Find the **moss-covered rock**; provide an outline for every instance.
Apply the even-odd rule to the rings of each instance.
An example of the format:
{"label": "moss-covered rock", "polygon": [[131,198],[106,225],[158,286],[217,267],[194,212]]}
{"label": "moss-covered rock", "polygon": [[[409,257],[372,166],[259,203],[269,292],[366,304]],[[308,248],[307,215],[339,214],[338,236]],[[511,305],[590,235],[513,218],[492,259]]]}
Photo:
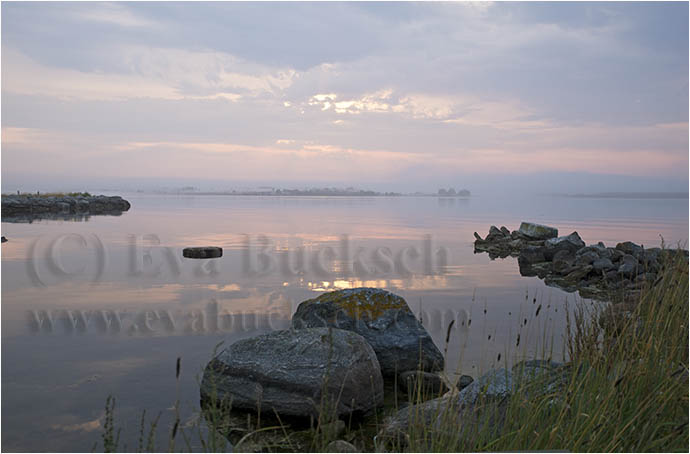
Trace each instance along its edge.
{"label": "moss-covered rock", "polygon": [[383,375],[389,377],[409,370],[435,371],[442,370],[444,361],[441,353],[426,330],[416,318],[403,298],[387,291],[373,288],[358,288],[330,292],[301,303],[292,319],[292,326],[297,329],[328,326],[356,332],[364,337],[376,353]]}

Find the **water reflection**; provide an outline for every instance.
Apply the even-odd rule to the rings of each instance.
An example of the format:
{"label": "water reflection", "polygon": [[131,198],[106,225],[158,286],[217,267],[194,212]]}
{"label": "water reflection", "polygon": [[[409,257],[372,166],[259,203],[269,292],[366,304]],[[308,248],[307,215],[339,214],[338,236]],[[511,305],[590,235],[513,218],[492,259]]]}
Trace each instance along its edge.
{"label": "water reflection", "polygon": [[[544,285],[538,278],[521,278],[515,258],[491,261],[485,254],[473,255],[473,231],[485,232],[491,223],[515,228],[522,219],[554,224],[565,234],[576,229],[587,243],[631,240],[649,247],[660,245],[659,233],[669,242],[687,239],[687,204],[641,201],[633,205],[600,205],[599,200],[571,200],[543,203],[472,199],[398,198],[389,199],[200,197],[132,196],[132,207],[125,217],[93,216],[86,222],[41,221],[29,224],[3,223],[3,233],[10,241],[2,244],[2,324],[3,448],[10,450],[86,451],[99,439],[104,401],[109,392],[118,397],[119,416],[135,434],[144,408],[151,412],[164,411],[162,425],[177,394],[173,368],[177,357],[183,357],[183,371],[179,388],[186,421],[198,406],[197,376],[217,345],[286,326],[300,302],[329,290],[367,286],[384,288],[403,296],[447,356],[447,372],[476,374],[490,366],[548,349],[556,359],[562,352],[566,305],[577,297]],[[182,259],[183,246],[216,245],[224,248],[224,257],[210,261]],[[53,317],[53,330],[47,329],[46,318]],[[447,329],[452,320],[453,327],[446,345]]]}
{"label": "water reflection", "polygon": [[[56,213],[44,212],[42,213],[34,213],[21,215],[7,216],[2,216],[2,222],[11,223],[32,223],[42,221],[56,221],[79,222],[87,222],[95,215],[80,213],[71,214],[69,213]],[[108,212],[101,212],[95,216],[121,216],[125,213],[121,211],[110,211]]]}

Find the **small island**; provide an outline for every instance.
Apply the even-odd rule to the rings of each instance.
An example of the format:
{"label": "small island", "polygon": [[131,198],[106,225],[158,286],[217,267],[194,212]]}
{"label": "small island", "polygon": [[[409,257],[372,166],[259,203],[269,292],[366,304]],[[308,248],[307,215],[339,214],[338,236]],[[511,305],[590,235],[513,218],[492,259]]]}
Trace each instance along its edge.
{"label": "small island", "polygon": [[[352,187],[342,188],[331,187],[294,189],[280,188],[267,186],[254,189],[233,189],[213,191],[204,191],[192,186],[187,186],[179,188],[153,190],[152,193],[159,194],[192,195],[223,195],[246,196],[274,196],[307,197],[321,196],[332,197],[442,197],[471,197],[471,192],[466,189],[455,190],[454,188],[442,188],[434,193],[423,192],[405,193],[390,191],[377,191]],[[145,193],[146,191],[139,189],[137,193]]]}
{"label": "small island", "polygon": [[34,220],[46,218],[60,218],[83,217],[89,215],[120,215],[132,206],[128,201],[119,196],[92,195],[87,192],[57,193],[43,193],[38,192],[34,194],[2,194],[2,222],[30,222]]}

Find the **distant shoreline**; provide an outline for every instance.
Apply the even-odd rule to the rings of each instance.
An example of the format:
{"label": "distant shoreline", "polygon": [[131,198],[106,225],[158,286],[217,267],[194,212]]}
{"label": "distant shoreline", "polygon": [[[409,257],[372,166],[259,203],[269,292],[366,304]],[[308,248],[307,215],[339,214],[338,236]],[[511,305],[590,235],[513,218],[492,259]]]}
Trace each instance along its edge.
{"label": "distant shoreline", "polygon": [[581,194],[549,194],[554,197],[577,198],[602,198],[625,199],[689,199],[689,193],[677,192],[602,192],[604,193]]}
{"label": "distant shoreline", "polygon": [[253,196],[276,197],[425,197],[448,198],[458,198],[465,199],[471,197],[471,193],[453,194],[413,193],[382,192],[370,191],[334,191],[330,192],[326,191],[301,191],[297,190],[279,191],[178,191],[147,191],[139,190],[134,193],[143,194],[168,195],[212,196]]}

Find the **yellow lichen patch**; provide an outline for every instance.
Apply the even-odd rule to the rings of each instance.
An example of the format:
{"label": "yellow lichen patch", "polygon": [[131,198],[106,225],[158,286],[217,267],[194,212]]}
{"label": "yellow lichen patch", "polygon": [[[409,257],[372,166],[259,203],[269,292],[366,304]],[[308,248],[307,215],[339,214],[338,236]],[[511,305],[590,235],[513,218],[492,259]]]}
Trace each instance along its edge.
{"label": "yellow lichen patch", "polygon": [[347,289],[326,293],[316,299],[316,303],[334,303],[341,308],[349,315],[355,319],[366,318],[370,320],[374,320],[381,316],[384,312],[390,309],[407,309],[407,305],[404,299],[398,296],[386,291],[378,289]]}

